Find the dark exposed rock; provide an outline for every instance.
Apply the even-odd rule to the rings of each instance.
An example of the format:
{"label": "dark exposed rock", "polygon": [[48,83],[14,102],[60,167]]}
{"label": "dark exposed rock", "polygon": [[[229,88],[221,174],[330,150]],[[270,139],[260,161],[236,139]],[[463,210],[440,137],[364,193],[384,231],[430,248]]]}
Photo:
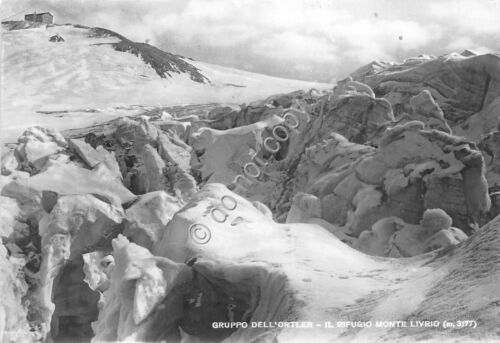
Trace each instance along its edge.
{"label": "dark exposed rock", "polygon": [[182,56],[172,54],[168,52],[159,49],[146,43],[133,42],[121,35],[117,33],[107,29],[96,27],[90,29],[89,36],[98,38],[103,37],[116,37],[121,41],[117,43],[111,43],[115,50],[125,52],[131,53],[140,58],[154,69],[159,76],[163,78],[172,77],[172,74],[176,74],[187,73],[193,81],[204,83],[209,83],[210,81],[195,67],[183,59]]}
{"label": "dark exposed rock", "polygon": [[50,37],[49,40],[51,42],[64,42],[65,40],[58,34],[55,35]]}

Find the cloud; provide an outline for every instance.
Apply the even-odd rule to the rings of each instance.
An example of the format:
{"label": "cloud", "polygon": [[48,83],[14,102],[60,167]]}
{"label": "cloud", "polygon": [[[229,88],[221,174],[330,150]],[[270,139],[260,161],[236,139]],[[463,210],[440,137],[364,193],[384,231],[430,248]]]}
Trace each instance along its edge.
{"label": "cloud", "polygon": [[473,34],[498,34],[500,31],[500,2],[496,0],[477,1],[459,0],[441,0],[428,3],[430,17],[439,20],[442,24],[446,24],[447,27],[459,30],[460,33]]}
{"label": "cloud", "polygon": [[280,60],[296,61],[301,62],[307,61],[314,62],[330,62],[333,64],[336,59],[336,51],[334,42],[326,38],[300,34],[293,32],[282,32],[263,37],[253,45],[253,52],[256,54]]}
{"label": "cloud", "polygon": [[362,63],[366,63],[375,59],[392,59],[402,52],[416,50],[441,38],[442,34],[438,26],[429,26],[427,27],[413,21],[391,20],[367,20],[363,19],[344,24],[337,24],[334,28],[331,34],[332,38],[337,41],[343,42],[344,48],[344,53],[350,58]]}
{"label": "cloud", "polygon": [[247,69],[250,64],[254,71],[295,78],[328,81],[334,76],[343,77],[363,64],[375,60],[400,60],[422,53],[438,55],[461,49],[482,47],[483,49],[500,50],[500,43],[496,39],[500,33],[500,0],[304,0],[143,0],[139,1],[123,0],[2,0],[3,13],[13,13],[24,9],[42,11],[48,10],[56,14],[56,21],[62,23],[68,22],[108,28],[137,41],[149,40],[153,44],[170,51],[214,63]]}
{"label": "cloud", "polygon": [[494,51],[490,48],[479,44],[470,37],[463,36],[465,37],[460,37],[449,42],[446,46],[447,50],[460,53],[462,51],[467,49],[471,49],[480,54],[493,52]]}
{"label": "cloud", "polygon": [[462,36],[464,37],[459,37],[451,41],[446,45],[446,49],[452,51],[456,52],[460,52],[466,49],[473,48],[475,44],[472,38],[470,37]]}

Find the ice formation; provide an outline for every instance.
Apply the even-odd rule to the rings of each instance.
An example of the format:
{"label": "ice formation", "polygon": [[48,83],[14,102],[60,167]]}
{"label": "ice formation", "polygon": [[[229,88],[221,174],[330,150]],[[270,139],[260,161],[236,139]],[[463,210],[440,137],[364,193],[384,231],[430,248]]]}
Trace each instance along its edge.
{"label": "ice formation", "polygon": [[[328,91],[295,91],[240,105],[160,107],[101,124],[61,132],[39,126],[27,129],[15,144],[3,148],[0,193],[0,269],[3,276],[0,281],[0,340],[6,342],[54,341],[203,342],[271,342],[407,340],[443,340],[455,335],[467,341],[498,339],[500,209],[498,151],[498,118],[494,116],[499,100],[499,56],[467,54],[436,57],[422,56],[397,64],[376,62],[363,67]],[[451,321],[475,318],[479,327],[443,330],[418,327],[401,328],[325,327],[324,321],[383,321],[389,318],[405,321]],[[145,47],[123,39],[113,54],[132,48],[135,55]],[[69,26],[62,47],[83,31]],[[283,323],[278,325],[252,328],[253,323]],[[112,39],[99,31],[101,36],[84,39]],[[32,39],[23,31],[18,39]]]}

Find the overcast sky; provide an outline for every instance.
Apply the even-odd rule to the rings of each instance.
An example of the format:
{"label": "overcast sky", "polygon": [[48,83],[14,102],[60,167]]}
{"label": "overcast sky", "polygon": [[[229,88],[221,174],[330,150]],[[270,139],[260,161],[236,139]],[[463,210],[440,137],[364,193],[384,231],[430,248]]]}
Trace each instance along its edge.
{"label": "overcast sky", "polygon": [[500,51],[500,0],[165,0],[135,1],[121,0],[2,0],[2,19],[20,11],[23,13],[8,19],[21,19],[24,11],[49,11],[54,14],[56,23],[74,23],[108,28],[136,41],[146,41],[165,50],[199,60],[277,76],[307,80],[328,81],[342,78],[362,65],[374,60],[400,60],[423,53],[438,55],[470,48],[483,52]]}

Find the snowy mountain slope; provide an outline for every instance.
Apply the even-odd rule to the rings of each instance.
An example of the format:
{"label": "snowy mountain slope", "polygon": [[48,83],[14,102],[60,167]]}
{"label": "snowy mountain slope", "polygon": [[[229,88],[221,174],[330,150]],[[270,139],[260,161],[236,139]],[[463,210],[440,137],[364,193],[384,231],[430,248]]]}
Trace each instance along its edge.
{"label": "snowy mountain slope", "polygon": [[[103,29],[96,29],[75,25],[53,25],[34,27],[19,24],[23,21],[16,24],[3,25],[3,56],[4,80],[2,118],[2,141],[11,141],[27,127],[36,124],[65,129],[85,126],[108,120],[117,116],[125,115],[124,108],[132,105],[159,106],[220,102],[231,103],[247,102],[279,93],[302,89],[331,87],[329,85],[276,78],[192,61],[160,50],[143,43],[133,43],[117,33]],[[49,38],[58,34],[66,41],[57,43],[50,42]]]}

